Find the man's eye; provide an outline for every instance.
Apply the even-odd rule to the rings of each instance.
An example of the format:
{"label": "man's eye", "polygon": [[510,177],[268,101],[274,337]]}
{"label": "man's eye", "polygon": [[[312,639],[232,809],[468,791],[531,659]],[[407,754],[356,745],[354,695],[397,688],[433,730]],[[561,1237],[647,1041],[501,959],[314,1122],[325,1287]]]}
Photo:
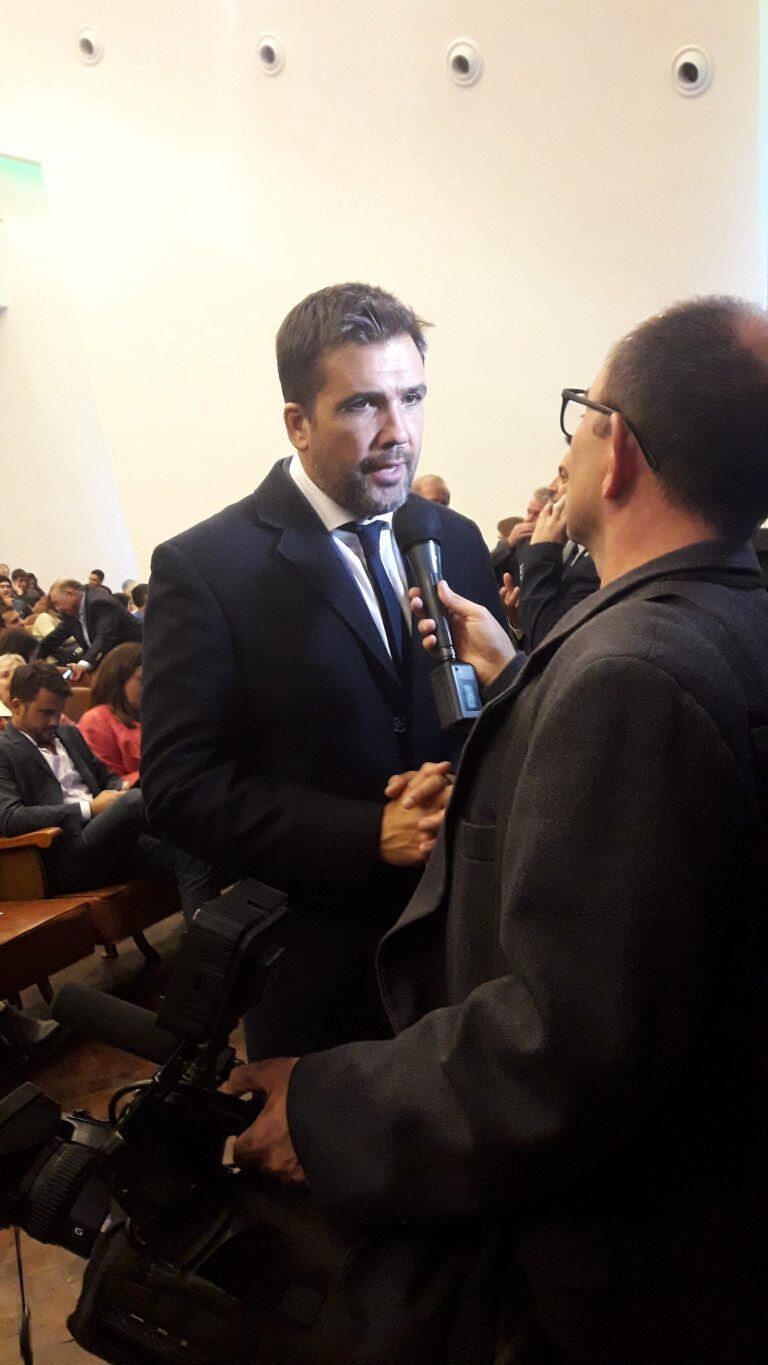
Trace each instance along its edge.
{"label": "man's eye", "polygon": [[420,391],[416,391],[405,394],[403,398],[403,402],[405,406],[413,406],[417,405],[422,401],[423,395]]}
{"label": "man's eye", "polygon": [[362,396],[349,402],[346,406],[346,411],[357,412],[365,412],[371,405],[371,401],[368,397]]}

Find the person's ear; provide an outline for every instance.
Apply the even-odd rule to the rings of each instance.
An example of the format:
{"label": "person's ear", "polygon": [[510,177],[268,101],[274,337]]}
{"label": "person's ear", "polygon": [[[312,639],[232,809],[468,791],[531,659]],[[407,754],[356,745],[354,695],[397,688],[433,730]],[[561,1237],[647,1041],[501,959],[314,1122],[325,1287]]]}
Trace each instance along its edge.
{"label": "person's ear", "polygon": [[308,448],[309,440],[309,419],[302,405],[294,402],[289,402],[284,406],[283,419],[289,439],[296,450],[302,452]]}
{"label": "person's ear", "polygon": [[612,501],[620,497],[634,480],[637,472],[637,461],[640,454],[636,440],[618,413],[613,413],[610,418],[609,447],[608,459],[601,489],[603,497]]}

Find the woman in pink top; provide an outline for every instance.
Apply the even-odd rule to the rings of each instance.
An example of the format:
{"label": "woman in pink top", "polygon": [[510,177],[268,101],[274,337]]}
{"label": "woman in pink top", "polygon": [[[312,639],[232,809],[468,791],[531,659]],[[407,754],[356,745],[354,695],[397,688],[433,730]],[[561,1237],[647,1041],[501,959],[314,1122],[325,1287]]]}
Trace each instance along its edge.
{"label": "woman in pink top", "polygon": [[96,674],[91,692],[92,705],[79,720],[78,725],[93,753],[112,771],[125,779],[131,786],[138,780],[141,731],[139,716],[142,684],[142,645],[136,642],[128,642],[117,646],[104,656]]}

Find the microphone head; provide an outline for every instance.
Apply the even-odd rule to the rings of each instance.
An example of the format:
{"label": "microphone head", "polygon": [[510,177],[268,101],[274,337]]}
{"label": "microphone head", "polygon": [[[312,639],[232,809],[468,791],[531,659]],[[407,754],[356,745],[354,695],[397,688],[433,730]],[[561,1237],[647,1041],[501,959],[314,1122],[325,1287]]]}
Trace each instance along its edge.
{"label": "microphone head", "polygon": [[441,542],[442,520],[438,504],[413,495],[394,513],[392,527],[400,551],[405,555],[412,546],[430,541]]}

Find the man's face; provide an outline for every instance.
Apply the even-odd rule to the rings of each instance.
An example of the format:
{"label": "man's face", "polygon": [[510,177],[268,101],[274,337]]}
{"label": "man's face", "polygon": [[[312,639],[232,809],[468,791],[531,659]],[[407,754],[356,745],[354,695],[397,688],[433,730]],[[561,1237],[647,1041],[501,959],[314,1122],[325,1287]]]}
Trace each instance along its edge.
{"label": "man's face", "polygon": [[64,703],[63,699],[45,688],[42,688],[33,701],[23,702],[15,699],[10,702],[14,726],[27,734],[39,745],[50,745],[55,737],[55,727],[59,725]]}
{"label": "man's face", "polygon": [[88,577],[88,585],[91,587],[100,587],[102,581],[98,574],[91,572]]}
{"label": "man's face", "polygon": [[[568,536],[573,540],[590,548],[599,525],[602,504],[601,487],[606,468],[606,462],[610,447],[610,428],[604,415],[585,407],[560,466],[560,485],[566,496],[565,510]],[[602,369],[586,395],[598,402],[602,401],[605,373]]]}
{"label": "man's face", "polygon": [[0,610],[0,619],[3,629],[8,629],[22,624],[22,619],[18,611],[12,607],[6,607]]}
{"label": "man's face", "polygon": [[338,504],[358,519],[393,510],[403,503],[409,491],[420,452],[423,427],[423,402],[426,391],[423,362],[411,337],[405,334],[380,343],[346,345],[332,350],[322,358],[324,381],[309,415],[298,404],[286,404],[285,419],[289,435],[311,480]]}
{"label": "man's face", "polygon": [[543,501],[532,496],[527,504],[525,518],[528,521],[536,520],[539,514],[545,505]]}
{"label": "man's face", "polygon": [[57,589],[52,595],[55,608],[60,612],[67,615],[77,615],[79,612],[82,596],[81,592],[71,587]]}
{"label": "man's face", "polygon": [[27,575],[17,575],[13,580],[13,585],[14,591],[17,596],[23,596],[27,589],[28,583]]}
{"label": "man's face", "polygon": [[0,602],[11,603],[13,594],[12,587],[10,581],[5,580],[0,582]]}

